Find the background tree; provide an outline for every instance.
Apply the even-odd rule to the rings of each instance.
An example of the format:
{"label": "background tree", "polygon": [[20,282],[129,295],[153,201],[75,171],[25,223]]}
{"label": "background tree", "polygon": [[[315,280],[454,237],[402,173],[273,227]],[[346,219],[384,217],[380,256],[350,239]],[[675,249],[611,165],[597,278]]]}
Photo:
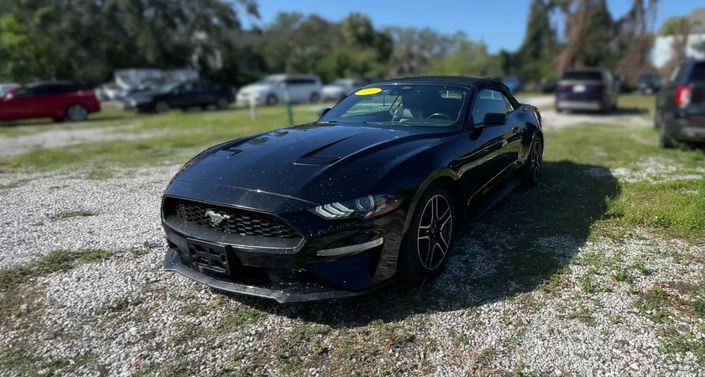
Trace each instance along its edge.
{"label": "background tree", "polygon": [[670,18],[662,27],[659,32],[660,35],[667,36],[672,38],[671,43],[672,54],[669,60],[661,69],[662,75],[665,77],[670,77],[674,70],[678,67],[685,61],[687,54],[687,48],[692,26],[690,20],[686,17]]}
{"label": "background tree", "polygon": [[552,78],[555,75],[551,66],[551,61],[557,49],[557,39],[556,32],[551,24],[551,13],[556,5],[543,0],[532,0],[525,36],[521,46],[516,54],[508,59],[504,58],[505,64],[505,74],[514,71],[526,80],[531,78],[536,79]]}
{"label": "background tree", "polygon": [[[228,56],[240,47],[237,42],[238,32],[242,30],[238,15],[243,12],[257,17],[257,9],[253,0],[144,0],[140,1],[124,0],[0,0],[0,51],[8,62],[30,61],[29,68],[18,72],[19,67],[4,63],[0,72],[22,80],[47,79],[70,79],[87,84],[95,84],[109,79],[115,69],[139,67],[158,67],[162,68],[193,67],[199,69],[207,76],[216,71],[234,73],[225,77],[232,81],[236,80],[237,68],[224,66],[232,61]],[[18,42],[28,46],[29,50],[18,49]]]}
{"label": "background tree", "polygon": [[625,76],[629,83],[634,84],[641,74],[657,72],[655,68],[650,61],[649,55],[654,43],[654,32],[657,7],[657,0],[649,0],[646,6],[644,0],[634,0],[632,7],[628,13],[617,22],[616,27],[616,36],[618,40],[619,50],[625,52],[621,57],[616,66],[616,72]]}

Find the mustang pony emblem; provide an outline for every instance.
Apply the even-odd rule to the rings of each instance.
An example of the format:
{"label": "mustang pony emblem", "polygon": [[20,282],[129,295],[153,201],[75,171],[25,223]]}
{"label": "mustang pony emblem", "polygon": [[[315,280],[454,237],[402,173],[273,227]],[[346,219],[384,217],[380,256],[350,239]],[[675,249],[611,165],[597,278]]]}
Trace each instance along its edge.
{"label": "mustang pony emblem", "polygon": [[211,225],[216,226],[217,226],[224,220],[230,219],[231,216],[229,215],[216,213],[215,211],[211,210],[206,210],[205,215],[210,218]]}

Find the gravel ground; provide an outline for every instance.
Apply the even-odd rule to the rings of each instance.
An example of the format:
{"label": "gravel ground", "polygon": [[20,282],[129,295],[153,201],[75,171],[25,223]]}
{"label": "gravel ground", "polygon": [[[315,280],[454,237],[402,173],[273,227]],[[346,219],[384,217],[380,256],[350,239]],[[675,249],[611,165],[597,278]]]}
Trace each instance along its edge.
{"label": "gravel ground", "polygon": [[[101,249],[110,252],[110,257],[32,279],[21,286],[22,297],[5,322],[0,322],[0,366],[12,365],[12,369],[0,369],[0,375],[227,375],[345,375],[349,373],[407,375],[503,375],[528,371],[541,375],[664,375],[687,376],[703,375],[703,365],[694,352],[671,352],[664,345],[663,334],[676,332],[674,340],[704,344],[705,321],[671,309],[668,321],[654,320],[658,308],[644,308],[639,301],[657,287],[670,297],[688,299],[694,293],[683,284],[703,282],[705,249],[680,241],[666,239],[638,228],[619,238],[578,239],[559,234],[539,239],[531,256],[557,268],[528,283],[504,272],[520,250],[514,229],[496,225],[511,220],[516,198],[483,220],[460,231],[447,271],[438,280],[420,287],[393,286],[375,294],[350,301],[308,305],[282,306],[248,298],[224,296],[161,268],[165,248],[158,215],[159,194],[178,167],[166,166],[123,171],[107,181],[89,180],[82,172],[41,174],[0,173],[0,270],[30,265],[53,251]],[[611,174],[623,181],[660,180],[672,173],[666,161],[645,159],[635,166],[612,170]],[[615,272],[636,267],[630,283],[615,278]],[[585,174],[604,176],[606,171],[586,170]]]}
{"label": "gravel ground", "polygon": [[25,152],[34,148],[40,147],[48,149],[69,147],[81,144],[96,142],[118,140],[141,140],[156,137],[164,133],[161,132],[143,132],[135,133],[130,131],[134,129],[134,125],[126,125],[124,126],[116,126],[72,129],[68,128],[46,131],[28,135],[13,137],[0,138],[0,158],[5,158]]}

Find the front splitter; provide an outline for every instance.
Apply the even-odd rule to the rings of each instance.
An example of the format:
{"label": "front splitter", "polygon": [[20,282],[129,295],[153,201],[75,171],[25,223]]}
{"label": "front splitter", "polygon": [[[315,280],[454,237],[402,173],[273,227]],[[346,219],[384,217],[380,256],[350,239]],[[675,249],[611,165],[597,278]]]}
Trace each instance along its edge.
{"label": "front splitter", "polygon": [[182,263],[178,250],[174,248],[169,248],[166,253],[164,265],[165,270],[174,271],[188,278],[218,290],[251,296],[274,300],[280,303],[295,303],[339,299],[357,296],[368,292],[373,289],[357,292],[332,289],[319,284],[305,283],[272,283],[265,286],[259,286],[243,284],[216,278],[197,271]]}

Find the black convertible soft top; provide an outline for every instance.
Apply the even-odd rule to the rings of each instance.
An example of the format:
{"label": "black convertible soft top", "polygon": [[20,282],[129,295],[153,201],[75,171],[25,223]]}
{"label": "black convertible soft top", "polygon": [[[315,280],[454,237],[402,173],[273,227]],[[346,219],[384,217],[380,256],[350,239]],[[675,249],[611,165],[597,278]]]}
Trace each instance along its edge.
{"label": "black convertible soft top", "polygon": [[515,106],[521,105],[514,97],[508,87],[499,80],[493,78],[483,77],[459,76],[414,76],[410,77],[404,77],[388,79],[372,83],[366,87],[374,87],[375,85],[386,84],[420,83],[453,85],[476,88],[497,90],[502,92],[512,101]]}

